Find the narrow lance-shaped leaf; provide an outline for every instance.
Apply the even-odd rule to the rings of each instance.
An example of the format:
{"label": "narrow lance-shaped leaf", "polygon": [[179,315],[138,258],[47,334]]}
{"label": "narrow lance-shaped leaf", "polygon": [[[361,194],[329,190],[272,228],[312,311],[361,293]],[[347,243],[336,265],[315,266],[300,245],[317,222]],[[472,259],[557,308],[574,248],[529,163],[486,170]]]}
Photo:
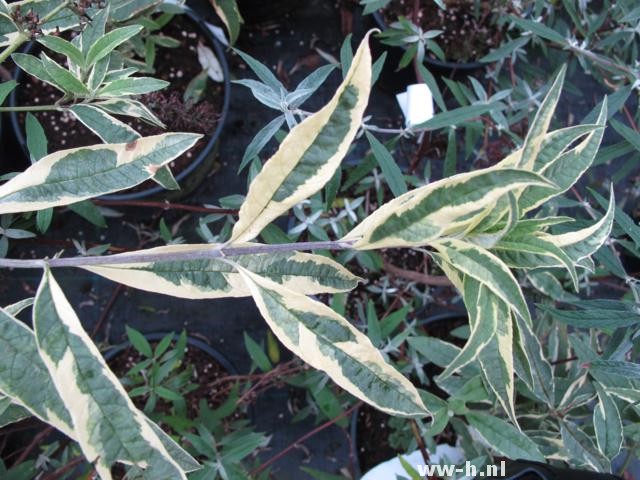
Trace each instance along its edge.
{"label": "narrow lance-shaped leaf", "polygon": [[449,239],[434,242],[433,246],[447,263],[454,265],[456,269],[473,278],[483,284],[525,320],[531,323],[531,317],[525,300],[517,281],[507,266],[497,257],[490,252],[475,245],[457,239]]}
{"label": "narrow lance-shaped leaf", "polygon": [[484,380],[495,394],[498,400],[514,425],[518,426],[515,410],[514,400],[515,390],[513,346],[513,328],[510,310],[504,302],[497,300],[496,304],[498,321],[496,331],[490,340],[478,354],[478,359]]}
{"label": "narrow lance-shaped leaf", "polygon": [[464,301],[469,313],[471,330],[470,337],[462,350],[439,377],[439,379],[445,379],[464,366],[476,359],[480,352],[491,340],[496,333],[498,322],[505,320],[498,317],[497,299],[493,293],[473,278],[466,276],[464,280]]}
{"label": "narrow lance-shaped leaf", "polygon": [[[38,351],[34,332],[14,317],[23,309],[32,305],[34,299],[30,298],[0,310],[0,348],[3,354],[0,358],[0,391],[11,399],[14,405],[21,405],[31,414],[50,424],[71,438],[75,439],[72,420],[60,396]],[[201,468],[199,464],[154,423],[147,418],[147,422],[156,433],[171,455],[185,471],[192,471]]]}
{"label": "narrow lance-shaped leaf", "polygon": [[429,414],[416,389],[402,374],[389,365],[367,337],[329,307],[237,266],[238,270],[249,288],[260,311],[278,339],[288,348],[311,366],[324,371],[340,386],[355,396],[390,414],[411,417],[422,417]]}
{"label": "narrow lance-shaped leaf", "polygon": [[543,166],[538,172],[554,183],[556,187],[532,187],[525,190],[520,199],[520,207],[524,212],[529,211],[541,205],[548,200],[563,193],[573,186],[592,164],[598,151],[604,132],[604,123],[607,117],[607,103],[606,96],[597,120],[599,127],[593,130],[577,145],[567,152],[558,156]]}
{"label": "narrow lance-shaped leaf", "polygon": [[239,219],[232,232],[231,241],[236,243],[250,240],[257,236],[264,227],[296,204],[317,192],[331,179],[359,129],[368,98],[371,85],[371,58],[367,35],[359,47],[347,76],[327,105],[294,127],[251,184],[247,197],[240,210]]}
{"label": "narrow lance-shaped leaf", "polygon": [[0,187],[0,214],[30,211],[65,205],[98,196],[136,186],[153,176],[158,169],[180,155],[194,145],[201,135],[182,133],[167,133],[140,139],[127,144],[107,144],[60,151],[48,155]]}
{"label": "narrow lance-shaped leaf", "polygon": [[604,216],[591,226],[577,231],[556,235],[548,235],[546,238],[565,251],[568,256],[576,262],[586,258],[590,256],[598,250],[608,238],[612,228],[615,214],[615,202],[613,184],[610,187],[610,197],[608,209]]}
{"label": "narrow lance-shaped leaf", "polygon": [[524,143],[522,155],[517,165],[527,169],[532,169],[536,158],[540,150],[542,142],[548,130],[550,123],[561,93],[566,71],[566,65],[563,65],[553,82],[534,119],[530,127]]}
{"label": "narrow lance-shaped leaf", "polygon": [[35,415],[69,436],[73,436],[72,420],[61,398],[51,382],[48,371],[40,359],[32,331],[23,323],[8,313],[4,309],[0,309],[0,349],[2,353],[0,357],[0,391],[12,399],[14,403],[21,405],[28,409]]}
{"label": "narrow lance-shaped leaf", "polygon": [[[131,263],[83,267],[87,270],[115,281],[139,289],[185,298],[196,299],[251,296],[251,292],[239,275],[229,263],[230,260],[255,273],[302,294],[334,293],[354,289],[359,279],[335,261],[323,256],[297,252],[276,253],[235,256],[228,256],[223,259],[199,259],[144,262],[136,262],[132,259]],[[205,244],[163,246],[138,252],[142,255],[151,254],[185,254],[214,249],[217,245]]]}
{"label": "narrow lance-shaped leaf", "polygon": [[427,185],[411,191],[383,205],[342,239],[355,242],[355,248],[366,249],[397,247],[424,246],[443,235],[451,235],[463,232],[480,217],[490,211],[498,200],[512,190],[535,184],[542,185],[550,183],[537,174],[523,170],[513,169],[486,169],[456,175]]}
{"label": "narrow lance-shaped leaf", "polygon": [[499,453],[511,459],[520,459],[544,462],[545,460],[536,443],[523,433],[499,418],[479,412],[468,412],[466,416],[469,425],[475,429],[491,448],[495,450]]}
{"label": "narrow lance-shaped leaf", "polygon": [[611,461],[619,452],[621,448],[623,440],[623,425],[617,405],[603,387],[596,382],[594,382],[599,401],[594,408],[593,417],[593,421],[598,449]]}
{"label": "narrow lance-shaped leaf", "polygon": [[141,467],[150,478],[167,479],[186,479],[186,474],[172,458],[142,413],[135,407],[117,378],[108,368],[101,355],[84,330],[76,314],[47,268],[36,295],[33,318],[35,335],[40,355],[49,371],[50,375],[72,418],[75,436],[85,456],[90,462],[94,462],[99,475],[105,480],[111,480],[111,466],[118,461]]}

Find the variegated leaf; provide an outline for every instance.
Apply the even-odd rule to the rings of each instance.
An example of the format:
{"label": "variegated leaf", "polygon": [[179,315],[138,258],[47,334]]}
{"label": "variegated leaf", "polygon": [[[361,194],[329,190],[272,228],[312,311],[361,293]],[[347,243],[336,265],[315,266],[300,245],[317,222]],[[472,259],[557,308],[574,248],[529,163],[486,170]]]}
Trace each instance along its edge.
{"label": "variegated leaf", "polygon": [[142,138],[129,143],[96,145],[88,147],[59,151],[46,156],[23,172],[0,186],[0,214],[38,210],[75,203],[79,201],[133,187],[152,177],[160,167],[164,166],[194,145],[201,135],[186,133],[168,133]]}
{"label": "variegated leaf", "polygon": [[541,185],[550,184],[543,177],[531,172],[515,169],[498,169],[492,168],[455,175],[411,191],[383,205],[351,231],[343,240],[348,241],[355,241],[355,248],[364,249],[395,247],[424,246],[442,236],[459,234],[475,224],[495,206],[496,201],[513,190],[530,185]]}
{"label": "variegated leaf", "polygon": [[10,398],[1,394],[0,395],[0,428],[5,426],[22,420],[33,415],[30,412],[20,405],[16,403]]}
{"label": "variegated leaf", "polygon": [[128,125],[118,120],[96,106],[84,104],[77,104],[68,108],[76,118],[106,143],[128,143],[140,138],[140,135]]}
{"label": "variegated leaf", "polygon": [[575,290],[578,291],[578,278],[573,261],[563,250],[554,243],[548,239],[548,235],[533,235],[529,234],[524,236],[510,236],[502,240],[492,247],[492,251],[511,268],[533,269],[547,267],[563,267],[568,271],[572,279]]}
{"label": "variegated leaf", "polygon": [[598,449],[611,461],[620,451],[623,441],[623,426],[619,410],[615,402],[606,390],[598,382],[594,382],[599,401],[594,408],[593,415],[593,421]]}
{"label": "variegated leaf", "polygon": [[313,367],[326,372],[337,384],[355,396],[390,414],[411,417],[422,417],[430,415],[413,385],[401,374],[385,361],[380,352],[374,347],[369,339],[346,320],[327,306],[286,288],[270,280],[237,266],[239,272],[249,288],[260,311],[274,333],[285,346]]}
{"label": "variegated leaf", "polygon": [[498,319],[496,331],[489,341],[479,353],[477,358],[479,362],[484,380],[495,395],[514,425],[518,426],[514,401],[515,389],[513,345],[513,329],[511,313],[508,307],[503,301],[495,300],[496,314]]}
{"label": "variegated leaf", "polygon": [[525,359],[523,367],[528,370],[528,375],[521,376],[522,380],[526,382],[530,390],[539,398],[550,406],[554,406],[555,398],[555,382],[552,368],[545,356],[538,338],[534,333],[530,325],[525,322],[520,318],[516,316],[515,321],[517,336],[517,343]]}
{"label": "variegated leaf", "polygon": [[463,279],[464,289],[464,300],[469,316],[471,333],[465,346],[452,362],[448,364],[444,371],[438,378],[442,381],[458,370],[477,358],[482,349],[489,343],[496,333],[499,322],[508,321],[507,319],[498,317],[499,310],[497,303],[501,301],[484,285],[468,276]]}
{"label": "variegated leaf", "polygon": [[[238,273],[228,261],[232,261],[254,273],[267,278],[297,292],[308,295],[323,293],[332,293],[351,290],[357,285],[359,279],[335,261],[323,256],[297,252],[278,253],[232,256],[227,256],[223,259],[201,259],[179,260],[92,266],[83,267],[87,270],[115,281],[138,289],[185,298],[196,299],[252,296],[250,291]],[[205,244],[163,246],[137,252],[142,255],[165,253],[186,254],[214,249],[217,245]]]}
{"label": "variegated leaf", "polygon": [[598,151],[604,132],[604,124],[607,118],[607,102],[605,96],[597,121],[599,127],[593,130],[575,147],[543,165],[537,172],[554,183],[558,187],[539,187],[535,186],[524,190],[519,200],[520,208],[525,212],[536,208],[548,200],[563,193],[573,186],[592,164]]}
{"label": "variegated leaf", "polygon": [[517,166],[528,170],[532,170],[536,159],[540,151],[542,143],[547,132],[554,112],[561,93],[566,71],[566,65],[563,65],[553,82],[534,119],[530,127],[523,146],[522,154],[516,165]]}
{"label": "variegated leaf", "polygon": [[117,378],[108,368],[101,355],[82,327],[80,321],[50,272],[47,268],[36,295],[33,318],[35,335],[39,353],[49,372],[50,376],[72,419],[74,435],[87,459],[95,464],[95,468],[103,480],[111,480],[111,466],[118,461],[136,466],[145,471],[145,477],[163,479],[186,479],[186,473],[171,456],[143,414],[135,407]]}
{"label": "variegated leaf", "polygon": [[323,108],[294,127],[274,155],[267,162],[251,184],[245,201],[241,207],[238,220],[233,229],[231,241],[235,243],[249,241],[255,237],[273,220],[301,201],[316,193],[331,179],[359,129],[368,100],[371,84],[371,58],[367,35],[356,52],[349,70],[334,96]]}
{"label": "variegated leaf", "polygon": [[459,271],[483,284],[526,321],[531,323],[531,317],[525,300],[517,281],[509,269],[500,259],[490,252],[478,246],[456,239],[438,240],[432,244],[444,261],[454,266]]}
{"label": "variegated leaf", "polygon": [[[75,439],[71,418],[51,379],[48,370],[39,354],[34,333],[21,322],[13,317],[23,308],[30,307],[34,300],[30,298],[0,310],[0,350],[5,354],[0,357],[0,392],[11,398],[12,404],[25,408],[28,412],[55,427],[71,438]],[[169,436],[147,417],[147,422],[159,437],[168,452],[185,471],[195,471],[201,466]]]}
{"label": "variegated leaf", "polygon": [[73,437],[72,420],[60,396],[51,383],[48,371],[40,359],[32,331],[22,322],[6,312],[4,309],[0,309],[0,359],[0,392],[9,397],[13,402],[26,408],[42,420],[50,424],[67,435]]}
{"label": "variegated leaf", "polygon": [[615,203],[613,183],[610,188],[610,199],[606,214],[592,225],[583,229],[558,235],[548,235],[546,238],[560,248],[575,262],[588,258],[602,246],[609,236],[612,228],[615,214]]}

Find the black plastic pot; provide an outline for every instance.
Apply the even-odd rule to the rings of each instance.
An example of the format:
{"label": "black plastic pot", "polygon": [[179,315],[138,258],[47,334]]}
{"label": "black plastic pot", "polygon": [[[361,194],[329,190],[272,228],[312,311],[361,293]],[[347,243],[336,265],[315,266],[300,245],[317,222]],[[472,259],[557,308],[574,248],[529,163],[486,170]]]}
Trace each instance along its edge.
{"label": "black plastic pot", "polygon": [[[230,101],[230,77],[228,65],[225,58],[224,48],[207,27],[203,19],[191,9],[186,8],[184,13],[192,22],[198,26],[203,37],[205,37],[220,63],[224,76],[224,88],[222,108],[218,122],[215,129],[210,135],[206,145],[194,160],[183,170],[176,175],[176,179],[181,186],[181,190],[169,191],[159,186],[133,192],[118,193],[106,195],[100,198],[111,200],[130,200],[158,196],[166,199],[173,200],[187,196],[195,190],[209,174],[214,164],[217,153],[220,138],[228,113]],[[29,156],[24,132],[16,112],[11,112],[11,125],[13,133],[23,153],[27,166],[29,161]],[[13,107],[17,106],[17,89],[14,89],[9,98],[9,105]],[[20,84],[25,72],[17,68],[14,72],[14,79]],[[35,42],[31,42],[23,49],[23,53],[30,53],[36,46]]]}
{"label": "black plastic pot", "polygon": [[[423,62],[430,67],[429,69],[432,73],[436,73],[444,76],[455,75],[467,75],[477,70],[484,68],[487,64],[480,62],[457,62],[443,61],[426,55]],[[372,15],[377,26],[382,31],[386,30],[388,26],[381,12],[376,10]],[[394,68],[397,63],[396,61]]]}
{"label": "black plastic pot", "polygon": [[238,0],[238,8],[243,18],[245,25],[249,26],[262,24],[274,21],[281,21],[287,15],[291,13],[306,2],[303,0],[273,0],[269,1],[259,0]]}
{"label": "black plastic pot", "polygon": [[[190,336],[187,336],[187,344],[200,350],[205,352],[210,356],[227,371],[230,375],[238,375],[238,371],[223,354],[205,342]],[[104,359],[108,362],[133,345],[130,342],[126,341],[115,346],[107,350],[104,354]],[[160,332],[156,333],[146,334],[143,336],[150,342],[159,341],[172,332]]]}

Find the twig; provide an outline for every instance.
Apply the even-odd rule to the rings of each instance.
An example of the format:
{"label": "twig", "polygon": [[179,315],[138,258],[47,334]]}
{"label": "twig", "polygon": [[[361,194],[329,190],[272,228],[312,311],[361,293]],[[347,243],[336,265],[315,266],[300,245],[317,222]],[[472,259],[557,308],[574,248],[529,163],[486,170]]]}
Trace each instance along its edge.
{"label": "twig", "polygon": [[220,248],[220,245],[213,245],[190,251],[143,253],[137,251],[104,256],[91,256],[44,259],[12,259],[0,258],[0,268],[16,268],[39,269],[49,266],[51,268],[92,266],[99,265],[114,265],[130,263],[140,263],[168,261],[200,260],[249,255],[318,250],[343,250],[351,248],[353,242],[337,241],[317,241],[315,242],[305,242],[267,245],[258,244],[238,247],[230,247]]}
{"label": "twig", "polygon": [[452,286],[452,284],[446,276],[437,276],[403,269],[384,261],[383,267],[388,273],[413,281],[433,286]]}
{"label": "twig", "polygon": [[239,211],[236,209],[232,209],[213,207],[207,207],[194,205],[180,204],[174,204],[167,201],[165,202],[130,200],[93,200],[94,204],[107,207],[120,206],[140,207],[159,208],[165,210],[178,210],[202,213],[211,213],[237,215]]}
{"label": "twig", "polygon": [[303,435],[277,454],[272,457],[250,472],[250,477],[253,478],[263,471],[268,467],[286,455],[298,445],[303,442],[334,424],[340,420],[350,415],[353,411],[361,406],[364,402],[360,401],[336,417],[328,421]]}
{"label": "twig", "polygon": [[61,467],[57,469],[50,474],[44,477],[42,480],[57,480],[70,471],[85,460],[84,456],[81,455],[74,458],[70,461]]}
{"label": "twig", "polygon": [[117,284],[117,286],[115,287],[109,300],[102,311],[99,319],[91,333],[91,338],[94,338],[100,330],[109,313],[118,297],[124,288],[124,284]]}
{"label": "twig", "polygon": [[34,449],[41,443],[43,439],[53,431],[53,427],[49,426],[45,428],[36,435],[35,435],[30,443],[22,452],[13,465],[18,465],[25,461]]}

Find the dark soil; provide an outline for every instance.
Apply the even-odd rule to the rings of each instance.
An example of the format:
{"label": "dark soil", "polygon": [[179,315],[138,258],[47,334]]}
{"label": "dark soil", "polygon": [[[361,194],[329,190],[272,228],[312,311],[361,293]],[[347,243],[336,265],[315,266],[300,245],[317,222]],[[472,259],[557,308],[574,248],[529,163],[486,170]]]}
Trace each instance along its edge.
{"label": "dark soil", "polygon": [[[425,31],[432,30],[443,30],[442,34],[434,39],[444,52],[447,61],[462,63],[475,61],[488,53],[491,49],[500,45],[503,28],[496,23],[498,6],[501,2],[482,1],[479,12],[475,12],[475,0],[445,0],[446,12],[439,8],[433,0],[393,0],[382,12],[387,24],[394,22],[401,16],[411,19]],[[416,3],[418,7],[416,12]]]}
{"label": "dark soil", "polygon": [[[180,41],[182,46],[175,48],[158,48],[154,66],[156,70],[151,76],[171,82],[169,86],[161,91],[141,96],[139,100],[152,110],[166,126],[165,130],[130,117],[118,117],[121,121],[125,122],[144,136],[156,135],[168,131],[183,131],[205,134],[192,149],[171,162],[170,166],[175,176],[187,168],[205,147],[218,122],[223,100],[223,85],[209,80],[204,98],[197,105],[188,105],[183,102],[183,95],[190,81],[203,70],[196,55],[198,42],[207,43],[206,38],[201,34],[198,26],[187,17],[178,15],[161,30],[162,34]],[[39,112],[35,114],[45,130],[48,141],[49,152],[101,143],[100,139],[68,112]],[[27,81],[19,91],[18,105],[52,104],[62,95],[56,88],[29,76]],[[148,181],[127,191],[129,192],[140,191],[156,187],[154,182]],[[20,125],[24,125],[25,114],[19,114]],[[53,56],[58,62],[63,60],[59,57]]]}
{"label": "dark soil", "polygon": [[[369,406],[365,405],[358,410],[356,430],[357,449],[356,453],[362,472],[366,472],[381,462],[388,460],[401,453],[407,453],[393,447],[391,436],[395,433],[389,422],[392,417]],[[463,317],[450,320],[443,320],[426,324],[421,327],[424,331],[425,335],[442,339],[460,346],[464,344],[462,340],[449,335],[452,330],[467,323],[467,319]],[[430,392],[442,398],[447,398],[447,394],[435,386],[433,379],[444,370],[430,362],[424,366],[424,370],[431,384],[429,388]],[[437,443],[447,443],[454,446],[456,437],[450,425],[438,436]],[[411,428],[407,424],[403,429]]]}
{"label": "dark soil", "polygon": [[[182,361],[182,365],[187,365],[193,368],[192,382],[199,386],[185,395],[187,406],[187,416],[191,419],[197,418],[199,411],[199,403],[201,399],[205,400],[212,409],[221,405],[227,399],[225,384],[211,385],[230,374],[207,353],[200,349],[188,344]],[[131,368],[144,359],[139,352],[130,346],[109,361],[109,366],[119,378],[124,376]],[[171,415],[171,403],[159,398],[155,412]],[[133,399],[135,405],[140,409],[144,408],[146,397],[138,396]],[[154,348],[158,343],[150,342]]]}

